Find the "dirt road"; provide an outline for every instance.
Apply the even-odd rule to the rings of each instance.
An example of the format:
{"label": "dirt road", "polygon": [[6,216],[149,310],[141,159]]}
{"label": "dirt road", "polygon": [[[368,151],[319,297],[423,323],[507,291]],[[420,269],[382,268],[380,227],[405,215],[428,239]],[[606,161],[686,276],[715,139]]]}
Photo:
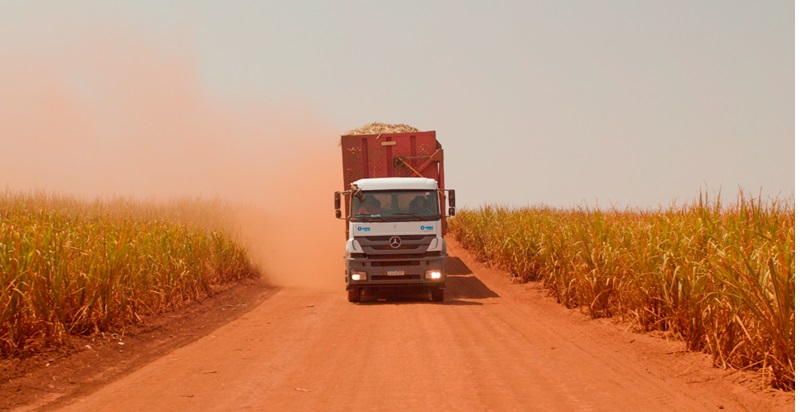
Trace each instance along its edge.
{"label": "dirt road", "polygon": [[751,375],[710,368],[707,356],[683,353],[681,344],[646,335],[630,333],[607,321],[588,320],[581,312],[560,307],[532,285],[514,285],[500,274],[473,261],[467,253],[453,245],[447,298],[443,305],[421,300],[412,295],[373,299],[360,304],[347,303],[344,291],[335,294],[282,288],[245,315],[103,387],[84,397],[76,398],[61,409],[70,411],[291,410],[484,410],[497,411],[792,410],[794,398],[792,394],[756,392]]}

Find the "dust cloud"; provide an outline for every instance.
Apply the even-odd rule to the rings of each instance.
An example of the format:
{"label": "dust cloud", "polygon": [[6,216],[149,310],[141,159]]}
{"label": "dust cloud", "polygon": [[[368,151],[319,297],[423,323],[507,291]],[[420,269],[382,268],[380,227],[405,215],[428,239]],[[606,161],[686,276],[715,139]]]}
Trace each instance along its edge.
{"label": "dust cloud", "polygon": [[181,48],[164,46],[135,33],[111,30],[77,35],[53,48],[43,45],[27,50],[0,50],[0,78],[5,79],[0,99],[0,189],[73,194],[90,199],[115,196],[164,200],[187,197],[218,198],[238,206],[237,225],[252,257],[272,284],[336,291],[343,290],[342,268],[343,224],[333,217],[332,192],[340,187],[340,157],[336,130],[302,102],[228,101],[212,95],[200,80],[199,69]]}

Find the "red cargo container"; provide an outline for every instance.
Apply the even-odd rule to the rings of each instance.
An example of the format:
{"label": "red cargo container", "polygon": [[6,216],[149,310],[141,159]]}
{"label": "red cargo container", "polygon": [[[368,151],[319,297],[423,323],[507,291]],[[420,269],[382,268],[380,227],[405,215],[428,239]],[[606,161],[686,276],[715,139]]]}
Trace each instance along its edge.
{"label": "red cargo container", "polygon": [[[423,132],[393,133],[386,133],[367,135],[346,135],[341,137],[343,176],[343,190],[349,190],[351,183],[362,178],[401,177],[422,177],[434,179],[438,182],[440,209],[442,213],[443,230],[446,230],[445,221],[445,208],[443,150],[441,144],[437,141],[435,131],[425,131]],[[349,201],[346,201],[345,210],[349,210]]]}
{"label": "red cargo container", "polygon": [[437,140],[435,130],[424,132],[400,133],[386,133],[374,135],[347,135],[341,137],[344,185],[342,190],[348,190],[352,182],[362,178],[393,177],[425,177],[435,179],[440,189],[444,190],[443,149]]}

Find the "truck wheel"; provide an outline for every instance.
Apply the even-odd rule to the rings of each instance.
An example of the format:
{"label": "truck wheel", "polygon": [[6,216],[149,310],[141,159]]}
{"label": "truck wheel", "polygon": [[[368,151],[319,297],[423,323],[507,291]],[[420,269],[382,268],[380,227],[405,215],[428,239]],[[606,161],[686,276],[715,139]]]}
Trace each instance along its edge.
{"label": "truck wheel", "polygon": [[440,289],[436,288],[438,289],[432,289],[431,292],[431,297],[432,301],[438,302],[442,302],[444,299],[444,294],[445,290],[444,289]]}
{"label": "truck wheel", "polygon": [[348,300],[349,302],[353,302],[355,303],[360,302],[361,293],[360,289],[356,288],[347,291],[348,293]]}

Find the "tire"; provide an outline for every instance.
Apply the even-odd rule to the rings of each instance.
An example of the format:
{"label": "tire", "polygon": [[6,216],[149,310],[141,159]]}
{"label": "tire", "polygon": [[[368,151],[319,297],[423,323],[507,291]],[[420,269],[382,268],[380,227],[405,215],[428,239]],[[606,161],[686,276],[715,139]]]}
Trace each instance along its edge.
{"label": "tire", "polygon": [[361,293],[360,289],[356,288],[347,291],[347,293],[348,301],[354,303],[360,302]]}
{"label": "tire", "polygon": [[431,297],[432,301],[437,302],[442,302],[444,299],[444,294],[445,290],[444,289],[440,289],[436,288],[438,289],[432,289],[431,292]]}

